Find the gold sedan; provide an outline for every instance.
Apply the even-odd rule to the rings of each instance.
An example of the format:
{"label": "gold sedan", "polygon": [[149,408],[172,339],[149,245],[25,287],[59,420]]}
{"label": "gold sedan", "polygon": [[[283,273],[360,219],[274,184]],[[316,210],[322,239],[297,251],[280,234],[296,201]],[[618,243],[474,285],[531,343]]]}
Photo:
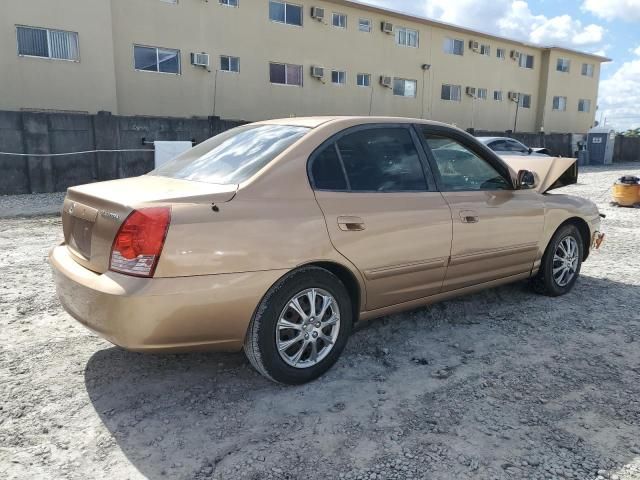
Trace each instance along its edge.
{"label": "gold sedan", "polygon": [[136,351],[165,352],[200,350],[244,351],[256,370],[279,383],[299,384],[316,378],[332,366],[344,348],[354,323],[510,282],[529,279],[534,290],[553,296],[569,293],[592,246],[601,244],[600,216],[595,204],[581,198],[545,193],[550,189],[576,182],[577,170],[573,158],[501,158],[463,131],[444,124],[403,118],[367,117],[320,117],[266,121],[234,128],[191,149],[145,176],[69,188],[63,209],[64,243],[50,251],[60,301],[73,317],[114,344]]}

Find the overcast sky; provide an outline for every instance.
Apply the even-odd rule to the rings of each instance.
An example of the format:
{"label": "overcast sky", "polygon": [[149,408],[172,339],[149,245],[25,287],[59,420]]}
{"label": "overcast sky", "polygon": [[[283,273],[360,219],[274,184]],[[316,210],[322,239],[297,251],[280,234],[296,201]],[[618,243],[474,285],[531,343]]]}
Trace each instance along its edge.
{"label": "overcast sky", "polygon": [[508,37],[548,45],[558,45],[608,56],[614,61],[603,65],[596,119],[606,121],[618,130],[640,127],[640,0],[482,0],[360,0],[366,3],[381,6]]}

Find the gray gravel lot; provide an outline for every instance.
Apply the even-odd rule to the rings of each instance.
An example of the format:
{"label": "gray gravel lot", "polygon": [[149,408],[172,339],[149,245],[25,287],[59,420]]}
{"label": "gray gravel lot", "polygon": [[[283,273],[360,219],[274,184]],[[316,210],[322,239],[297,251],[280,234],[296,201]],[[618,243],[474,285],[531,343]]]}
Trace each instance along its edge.
{"label": "gray gravel lot", "polygon": [[[317,382],[299,387],[275,386],[253,371],[242,354],[143,355],[119,350],[78,325],[58,306],[46,257],[48,249],[62,238],[59,217],[2,218],[0,226],[0,478],[301,479],[640,479],[640,210],[609,206],[609,186],[623,173],[640,174],[640,164],[585,170],[580,183],[563,191],[593,199],[607,216],[603,226],[609,237],[603,250],[591,256],[573,293],[554,299],[535,295],[520,283],[372,322],[355,332],[338,365]],[[4,198],[0,209],[10,208],[11,198]]]}

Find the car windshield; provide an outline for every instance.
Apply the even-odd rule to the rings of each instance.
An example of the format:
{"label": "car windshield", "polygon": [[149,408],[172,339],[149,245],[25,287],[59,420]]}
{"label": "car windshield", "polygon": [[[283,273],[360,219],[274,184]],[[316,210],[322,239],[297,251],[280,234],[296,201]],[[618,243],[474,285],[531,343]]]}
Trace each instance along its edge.
{"label": "car windshield", "polygon": [[304,127],[281,125],[246,125],[228,131],[214,137],[178,156],[149,173],[159,176],[218,184],[236,184],[247,180],[308,132],[310,128]]}

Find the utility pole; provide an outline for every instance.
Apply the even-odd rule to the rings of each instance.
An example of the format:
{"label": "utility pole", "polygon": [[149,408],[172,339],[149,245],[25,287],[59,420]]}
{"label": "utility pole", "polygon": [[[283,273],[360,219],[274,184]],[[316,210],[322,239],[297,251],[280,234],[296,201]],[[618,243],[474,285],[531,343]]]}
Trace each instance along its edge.
{"label": "utility pole", "polygon": [[520,94],[517,94],[516,99],[512,101],[516,102],[516,109],[514,123],[513,133],[515,134],[516,132],[518,115],[520,103]]}

